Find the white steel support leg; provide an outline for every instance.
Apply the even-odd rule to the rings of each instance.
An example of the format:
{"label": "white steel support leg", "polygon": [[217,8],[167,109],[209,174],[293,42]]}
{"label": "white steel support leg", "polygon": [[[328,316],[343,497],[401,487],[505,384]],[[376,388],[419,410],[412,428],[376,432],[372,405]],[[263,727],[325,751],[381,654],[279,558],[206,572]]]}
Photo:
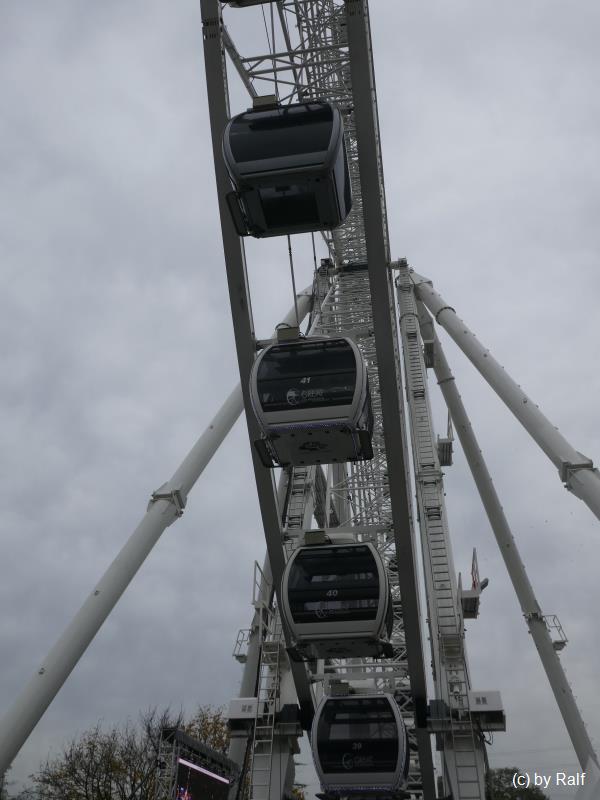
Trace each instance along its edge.
{"label": "white steel support leg", "polygon": [[444,328],[558,469],[562,483],[592,510],[596,517],[600,519],[600,472],[593,467],[592,461],[573,448],[495,359],[457,315],[455,311],[433,288],[429,280],[412,272],[412,279],[416,286],[417,295],[439,323]]}
{"label": "white steel support leg", "polygon": [[165,529],[181,515],[188,493],[241,413],[243,407],[241,389],[237,386],[169,482],[163,485],[152,497],[147,513],[36,672],[0,723],[0,775],[5,772],[91,642]]}
{"label": "white steel support leg", "polygon": [[[6,771],[108,616],[166,528],[182,515],[189,492],[194,485],[243,410],[242,390],[239,384],[229,396],[220,410],[169,481],[153,493],[147,513],[34,675],[0,722],[0,777]],[[303,320],[309,310],[310,303],[304,294],[299,299],[298,308]],[[288,324],[296,323],[296,311],[292,308],[283,321]]]}
{"label": "white steel support leg", "polygon": [[600,769],[595,763],[590,762],[586,768],[585,777],[585,784],[578,792],[574,800],[596,800],[600,795]]}
{"label": "white steel support leg", "polygon": [[[434,331],[434,370],[479,493],[526,621],[581,766],[585,770],[590,761],[597,763],[596,755],[559,657],[553,646],[551,636],[529,580],[501,504],[498,497],[451,371],[438,338]],[[423,310],[420,316],[422,320],[427,313]]]}

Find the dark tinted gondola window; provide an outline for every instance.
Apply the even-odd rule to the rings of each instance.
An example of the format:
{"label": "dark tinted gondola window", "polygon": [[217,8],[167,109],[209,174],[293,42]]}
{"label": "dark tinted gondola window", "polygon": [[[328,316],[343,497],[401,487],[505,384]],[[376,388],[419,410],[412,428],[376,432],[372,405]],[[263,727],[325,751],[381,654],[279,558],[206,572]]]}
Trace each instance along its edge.
{"label": "dark tinted gondola window", "polygon": [[259,193],[266,224],[268,229],[288,227],[292,225],[300,226],[320,223],[319,211],[315,197],[314,191],[308,191],[296,184],[282,187],[270,188],[261,188]]}
{"label": "dark tinted gondola window", "polygon": [[263,411],[276,411],[352,404],[356,381],[356,366],[354,354],[347,342],[338,340],[322,342],[275,346],[266,353],[260,364],[257,377],[257,389]]}
{"label": "dark tinted gondola window", "polygon": [[377,615],[379,600],[379,578],[376,563],[370,550],[364,546],[331,549],[326,547],[311,548],[300,552],[293,563],[288,580],[288,599],[293,620],[297,623],[334,622],[373,620]]}
{"label": "dark tinted gondola window", "polygon": [[229,134],[229,142],[234,159],[238,163],[311,153],[324,153],[329,147],[332,132],[333,112],[331,106],[324,104],[311,104],[288,107],[283,109],[247,113],[238,117],[231,126]]}
{"label": "dark tinted gondola window", "polygon": [[380,697],[362,698],[351,698],[330,699],[325,705],[317,729],[317,745],[320,762],[325,773],[367,773],[380,772],[393,774],[396,770],[399,752],[398,741],[398,726],[388,700]]}

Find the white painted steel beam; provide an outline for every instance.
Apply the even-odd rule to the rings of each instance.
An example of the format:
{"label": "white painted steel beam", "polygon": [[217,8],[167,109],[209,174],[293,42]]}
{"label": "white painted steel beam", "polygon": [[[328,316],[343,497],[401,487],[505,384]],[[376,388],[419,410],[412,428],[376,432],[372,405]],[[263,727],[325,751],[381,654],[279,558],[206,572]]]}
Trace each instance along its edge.
{"label": "white painted steel beam", "polygon": [[197,480],[242,411],[242,395],[239,385],[231,394],[171,479],[153,494],[147,513],[42,663],[34,675],[0,722],[0,776],[6,771],[108,616],[166,528],[182,514],[189,491]]}
{"label": "white painted steel beam", "polygon": [[[422,723],[427,701],[427,692],[421,628],[414,536],[410,508],[410,494],[401,385],[394,298],[391,276],[377,110],[367,3],[362,0],[346,0],[347,30],[350,59],[365,236],[384,430],[385,445],[402,606],[411,688],[417,713],[417,724]],[[435,789],[430,735],[426,728],[416,728],[424,794],[426,798],[435,798]]]}
{"label": "white painted steel beam", "polygon": [[249,94],[252,98],[256,97],[257,93],[245,69],[241,58],[238,52],[226,27],[223,25],[223,44],[238,74]]}
{"label": "white painted steel beam", "polygon": [[597,800],[600,796],[600,769],[595,762],[590,761],[587,765],[585,771],[585,782],[578,791],[575,800]]}
{"label": "white painted steel beam", "polygon": [[[234,335],[257,491],[271,569],[279,607],[281,607],[280,588],[285,562],[285,556],[282,544],[281,518],[276,499],[273,473],[262,465],[252,443],[261,436],[259,427],[252,411],[249,383],[250,373],[255,357],[256,345],[243,242],[236,232],[226,201],[226,194],[232,190],[222,152],[222,135],[229,118],[229,107],[220,0],[201,0],[201,9],[206,80],[217,194]],[[291,667],[305,724],[309,725],[315,707],[305,664],[292,662]],[[299,314],[306,315],[312,300],[312,288],[298,297]]]}
{"label": "white painted steel beam", "polygon": [[568,489],[585,503],[600,520],[600,474],[590,459],[578,452],[553,425],[521,388],[478,340],[475,335],[457,315],[455,311],[433,287],[430,281],[416,273],[411,274],[418,296],[440,325],[444,328],[557,468],[561,479]]}
{"label": "white painted steel beam", "polygon": [[[434,370],[481,499],[528,627],[537,650],[581,766],[584,771],[590,760],[597,764],[597,757],[557,652],[553,646],[552,639],[529,579],[480,448],[440,342],[434,330]],[[419,318],[426,324],[430,318],[423,309]]]}

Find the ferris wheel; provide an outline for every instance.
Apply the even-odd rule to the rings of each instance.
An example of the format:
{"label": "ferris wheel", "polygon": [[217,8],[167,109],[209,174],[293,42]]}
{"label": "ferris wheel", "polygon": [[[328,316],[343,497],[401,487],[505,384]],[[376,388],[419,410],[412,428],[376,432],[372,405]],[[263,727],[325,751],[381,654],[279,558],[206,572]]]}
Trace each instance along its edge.
{"label": "ferris wheel", "polygon": [[[285,709],[298,698],[298,733],[312,716],[312,749],[324,792],[330,796],[371,796],[379,794],[435,797],[431,735],[442,755],[440,795],[457,798],[485,797],[486,734],[506,729],[500,693],[474,691],[468,671],[463,619],[477,618],[482,582],[474,554],[471,587],[456,583],[440,468],[451,463],[452,434],[440,441],[433,438],[426,369],[434,370],[469,462],[520,602],[583,769],[597,758],[560,664],[561,635],[552,639],[552,624],[538,606],[433,326],[434,319],[450,333],[559,469],[563,481],[598,515],[600,482],[591,462],[569,446],[479,343],[430,283],[390,255],[368,7],[363,0],[263,3],[245,0],[220,4],[203,0],[204,49],[216,175],[236,345],[268,552],[271,623],[251,627],[245,673],[259,676],[254,720],[241,727],[239,759],[251,773],[251,798],[271,797],[273,765],[278,746],[277,702]],[[281,330],[272,342],[256,342],[247,290],[244,237],[289,236],[306,231],[321,238],[327,254],[315,268],[310,317],[304,335],[299,325]],[[395,747],[395,760],[377,748],[385,767],[349,751],[365,744],[349,732],[372,718],[368,706],[379,699],[400,710],[393,733],[398,743],[407,735],[407,748]],[[242,58],[227,28],[227,15],[242,14],[261,13],[269,46],[265,52]],[[434,697],[428,700],[423,643],[419,623],[416,557],[420,537],[434,676]],[[241,113],[229,109],[225,53],[248,91],[252,107]],[[420,536],[416,533],[410,506],[409,435],[409,427]],[[293,676],[295,696],[273,689],[288,666]],[[372,576],[371,626],[365,625],[366,578]],[[267,468],[282,467],[278,495]],[[288,660],[273,666],[273,649],[282,645]],[[336,708],[346,721],[335,723]]]}
{"label": "ferris wheel", "polygon": [[[174,476],[153,494],[148,514],[0,727],[1,772],[10,762],[162,531],[182,514],[190,489],[240,413],[245,412],[267,551],[263,567],[256,567],[251,627],[240,632],[234,653],[244,668],[240,693],[228,710],[232,735],[230,755],[245,776],[234,791],[239,799],[264,800],[291,796],[298,739],[308,731],[316,769],[326,798],[425,798],[484,799],[488,735],[507,728],[500,692],[472,688],[463,620],[478,618],[480,594],[485,588],[474,553],[470,586],[464,587],[454,568],[442,469],[451,464],[453,435],[434,437],[427,371],[434,371],[582,769],[593,772],[598,760],[559,659],[564,640],[558,620],[544,615],[529,581],[433,324],[443,326],[556,466],[562,482],[600,518],[600,478],[592,462],[564,439],[496,362],[427,279],[390,253],[368,0],[201,0],[205,63],[217,191],[240,383]],[[248,279],[245,241],[275,238],[286,240],[291,294],[280,303],[290,310],[268,340],[257,338],[251,311],[261,299],[252,296]],[[249,56],[227,26],[236,14],[264,23],[266,49]],[[298,292],[294,254],[298,235],[310,236],[313,284]],[[247,107],[231,108],[227,64],[248,93]],[[424,638],[420,593],[426,596],[429,645]]]}

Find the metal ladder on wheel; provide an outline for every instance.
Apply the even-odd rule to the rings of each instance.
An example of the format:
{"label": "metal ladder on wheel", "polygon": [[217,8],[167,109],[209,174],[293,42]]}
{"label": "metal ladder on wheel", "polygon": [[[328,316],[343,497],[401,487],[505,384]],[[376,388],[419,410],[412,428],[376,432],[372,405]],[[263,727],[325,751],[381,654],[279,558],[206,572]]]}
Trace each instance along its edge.
{"label": "metal ladder on wheel", "polygon": [[289,531],[296,530],[302,530],[304,525],[305,507],[305,500],[307,493],[313,490],[314,482],[315,468],[310,466],[304,467],[294,467],[292,473],[291,480],[289,501],[287,509],[287,528]]}
{"label": "metal ladder on wheel", "polygon": [[[485,800],[485,796],[482,792],[483,776],[480,771],[479,758],[480,744],[477,740],[473,721],[471,717],[468,692],[464,667],[462,640],[461,635],[440,637],[442,659],[444,664],[447,681],[447,695],[449,702],[449,728],[446,735],[450,738],[451,750],[454,755],[458,795],[456,800]],[[453,670],[453,661],[457,666]]]}
{"label": "metal ladder on wheel", "polygon": [[250,800],[270,800],[270,788],[273,752],[273,743],[276,718],[279,708],[280,673],[282,653],[284,646],[280,621],[277,612],[271,612],[269,622],[270,631],[262,644],[258,678],[257,707],[255,720],[250,771]]}

